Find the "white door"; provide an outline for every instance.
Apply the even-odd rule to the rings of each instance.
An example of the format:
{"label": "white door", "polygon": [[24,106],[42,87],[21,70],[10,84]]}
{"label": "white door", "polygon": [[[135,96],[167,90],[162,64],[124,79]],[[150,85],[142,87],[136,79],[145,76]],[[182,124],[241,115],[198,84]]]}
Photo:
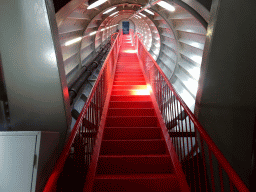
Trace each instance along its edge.
{"label": "white door", "polygon": [[36,145],[36,136],[0,136],[0,192],[30,192],[32,183],[33,169],[34,157]]}

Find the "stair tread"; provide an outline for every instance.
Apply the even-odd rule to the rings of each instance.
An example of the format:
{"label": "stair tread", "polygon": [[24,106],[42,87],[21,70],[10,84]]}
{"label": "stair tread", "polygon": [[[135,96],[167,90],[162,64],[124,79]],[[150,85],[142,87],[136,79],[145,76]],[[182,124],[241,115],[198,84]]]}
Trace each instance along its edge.
{"label": "stair tread", "polygon": [[113,140],[115,139],[111,140],[104,140],[104,139],[101,141],[108,142],[123,142],[121,141],[126,142],[143,142],[158,141],[166,141],[163,139],[142,139],[144,140],[140,139],[128,140]]}
{"label": "stair tread", "polygon": [[169,158],[171,159],[170,155],[166,154],[152,154],[150,155],[100,155],[99,158]]}
{"label": "stair tread", "polygon": [[109,107],[106,116],[105,126],[103,132],[99,153],[97,159],[96,171],[93,173],[95,177],[94,180],[93,191],[128,191],[132,192],[137,191],[158,192],[165,191],[181,191],[179,185],[178,179],[174,167],[172,158],[168,151],[167,146],[152,100],[150,93],[147,89],[147,83],[141,67],[139,58],[132,43],[129,35],[123,35],[123,43],[120,50],[117,62],[111,95],[110,94]]}
{"label": "stair tread", "polygon": [[176,175],[172,173],[165,173],[161,174],[118,174],[114,175],[106,174],[97,174],[95,178],[96,179],[154,179],[165,178],[176,177]]}

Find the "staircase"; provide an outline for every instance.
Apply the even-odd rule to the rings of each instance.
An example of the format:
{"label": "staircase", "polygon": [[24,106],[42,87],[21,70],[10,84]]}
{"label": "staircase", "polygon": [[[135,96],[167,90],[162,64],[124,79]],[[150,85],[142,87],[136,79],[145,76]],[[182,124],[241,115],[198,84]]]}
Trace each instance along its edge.
{"label": "staircase", "polygon": [[94,183],[93,187],[93,191],[175,191],[180,191],[179,183],[175,174],[171,157],[167,149],[166,143],[161,130],[152,101],[142,70],[140,67],[138,58],[134,46],[132,46],[129,35],[124,35],[117,64],[113,87],[102,140],[100,152],[98,159]]}

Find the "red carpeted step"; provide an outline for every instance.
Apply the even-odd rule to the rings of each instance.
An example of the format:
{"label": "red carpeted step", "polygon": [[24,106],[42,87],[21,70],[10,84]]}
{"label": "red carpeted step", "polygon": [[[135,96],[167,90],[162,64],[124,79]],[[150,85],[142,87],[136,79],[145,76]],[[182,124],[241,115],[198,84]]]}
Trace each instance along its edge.
{"label": "red carpeted step", "polygon": [[126,73],[128,74],[117,74],[116,73],[115,78],[130,78],[131,81],[131,78],[144,78],[144,76],[141,72],[141,74],[132,74]]}
{"label": "red carpeted step", "polygon": [[110,101],[109,107],[112,108],[153,108],[153,104],[152,101]]}
{"label": "red carpeted step", "polygon": [[158,126],[158,122],[157,117],[153,116],[149,116],[139,117],[133,116],[135,117],[130,117],[122,116],[124,117],[118,116],[108,116],[106,120],[106,125],[104,126],[111,127],[156,127]]}
{"label": "red carpeted step", "polygon": [[179,192],[181,191],[179,187],[177,178],[176,178],[175,174],[137,174],[129,175],[123,174],[125,175],[100,175],[96,176],[93,191],[96,192],[130,192],[171,192],[169,191],[175,192]]}
{"label": "red carpeted step", "polygon": [[149,140],[104,140],[102,141],[100,155],[157,155],[166,154],[165,140],[161,139],[153,139]]}
{"label": "red carpeted step", "polygon": [[135,81],[131,80],[133,81],[114,81],[113,85],[146,85],[146,82],[144,81]]}
{"label": "red carpeted step", "polygon": [[133,89],[147,89],[147,86],[145,85],[128,85],[124,84],[126,85],[113,85],[113,90],[119,90],[128,89],[126,90]]}
{"label": "red carpeted step", "polygon": [[114,80],[117,81],[130,81],[131,79],[135,81],[145,81],[145,78],[143,77],[134,77],[136,78],[132,77],[115,77]]}
{"label": "red carpeted step", "polygon": [[150,95],[112,95],[110,99],[110,101],[151,101],[151,99]]}
{"label": "red carpeted step", "polygon": [[162,133],[160,128],[158,127],[116,127],[106,127],[104,131],[103,139],[106,140],[115,140],[119,139],[120,140],[135,140],[142,139],[140,140],[149,139],[161,139],[162,137]]}
{"label": "red carpeted step", "polygon": [[109,108],[108,112],[108,116],[155,116],[155,111],[153,108],[149,108],[147,109],[148,108],[141,109],[143,108],[126,109],[118,108],[120,109],[116,108]]}
{"label": "red carpeted step", "polygon": [[116,156],[100,155],[98,161],[97,170],[97,174],[134,174],[138,173],[140,174],[145,173],[152,174],[157,173],[155,174],[164,173],[171,173],[174,171],[173,168],[171,158],[169,155],[149,155],[141,156],[143,155],[137,156]]}
{"label": "red carpeted step", "polygon": [[125,95],[126,96],[134,95],[138,96],[136,95],[139,91],[139,94],[149,95],[150,94],[148,90],[139,90],[133,89],[135,90],[129,89],[131,90],[112,90],[112,94],[116,96],[120,95],[123,96]]}
{"label": "red carpeted step", "polygon": [[[115,75],[126,74],[128,73],[124,70],[125,71],[120,72],[116,72]],[[142,71],[134,71],[131,73],[136,74],[143,74]]]}

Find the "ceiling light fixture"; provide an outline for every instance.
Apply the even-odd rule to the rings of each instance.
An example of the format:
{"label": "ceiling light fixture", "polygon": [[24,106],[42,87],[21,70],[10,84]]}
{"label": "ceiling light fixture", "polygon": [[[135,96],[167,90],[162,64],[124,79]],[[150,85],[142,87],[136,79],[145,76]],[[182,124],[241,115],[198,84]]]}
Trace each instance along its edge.
{"label": "ceiling light fixture", "polygon": [[147,16],[141,13],[139,13],[141,16],[145,17]]}
{"label": "ceiling light fixture", "polygon": [[98,32],[96,31],[92,32],[89,34],[91,36],[96,34]]}
{"label": "ceiling light fixture", "polygon": [[153,15],[155,14],[151,11],[147,9],[144,10],[144,11],[152,15]]}
{"label": "ceiling light fixture", "polygon": [[109,16],[112,16],[118,13],[119,11],[113,13]]}
{"label": "ceiling light fixture", "polygon": [[168,10],[173,12],[174,10],[175,12],[175,8],[171,5],[164,1],[161,1],[157,3],[158,5]]}
{"label": "ceiling light fixture", "polygon": [[65,42],[65,46],[68,46],[82,40],[82,37],[78,37],[78,38],[73,39],[69,41]]}
{"label": "ceiling light fixture", "polygon": [[106,2],[108,0],[99,0],[95,2],[88,6],[87,9],[92,9]]}
{"label": "ceiling light fixture", "polygon": [[115,9],[117,8],[115,7],[112,8],[104,12],[103,14],[106,14],[110,12]]}

